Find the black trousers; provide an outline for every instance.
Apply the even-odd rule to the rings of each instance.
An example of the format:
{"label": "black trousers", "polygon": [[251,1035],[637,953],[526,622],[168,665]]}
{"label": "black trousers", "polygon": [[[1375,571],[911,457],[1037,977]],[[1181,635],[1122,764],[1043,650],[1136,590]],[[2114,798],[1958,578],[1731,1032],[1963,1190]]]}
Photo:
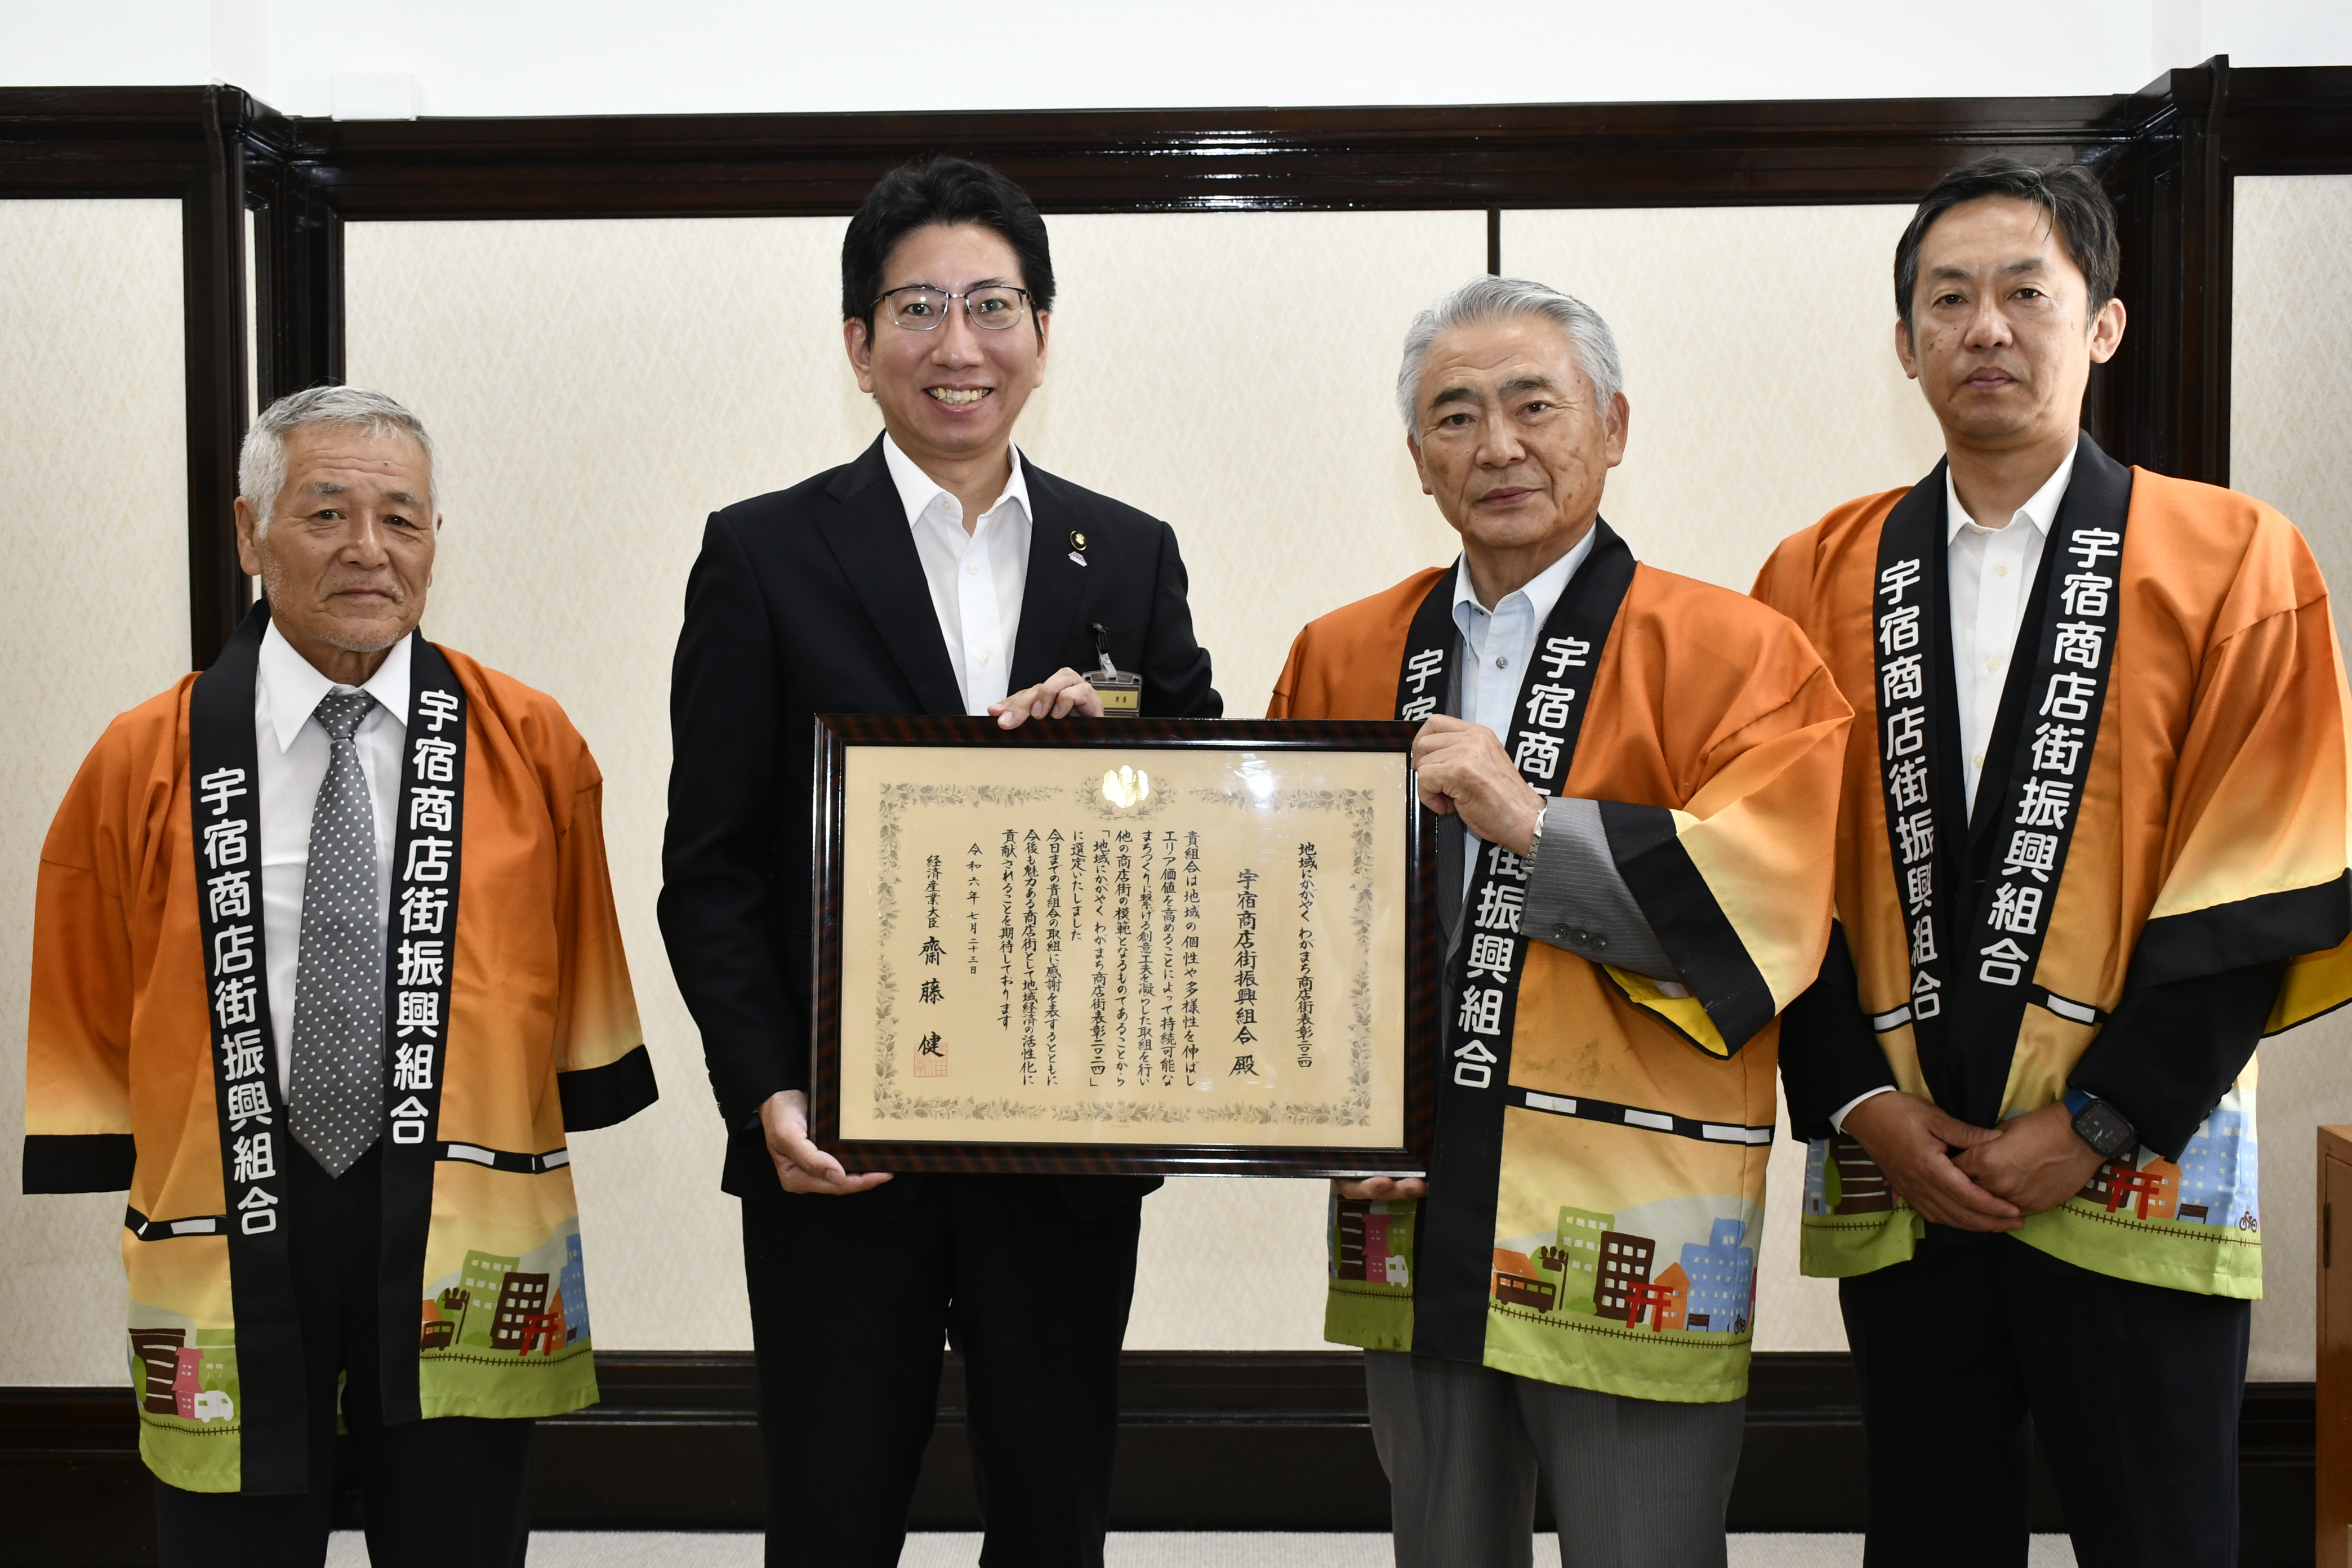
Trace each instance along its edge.
{"label": "black trousers", "polygon": [[1867,1568],[2022,1568],[2028,1555],[2032,1439],[2037,1433],[2059,1489],[2078,1563],[2084,1568],[2228,1568],[2238,1561],[2238,1422],[2248,1352],[2250,1303],[2112,1279],[2061,1261],[2009,1237],[1929,1226],[1912,1261],[1841,1281],[1842,1309],[1861,1384],[1868,1458]]}
{"label": "black trousers", "polygon": [[286,1209],[290,1260],[304,1354],[309,1421],[309,1490],[297,1497],[195,1493],[156,1481],[162,1568],[318,1568],[325,1560],[336,1496],[338,1399],[363,1502],[366,1542],[373,1568],[523,1568],[529,1531],[532,1421],[448,1417],[387,1426],[381,1409],[376,1301],[382,1229],[381,1144],[333,1179],[289,1137],[278,1140],[289,1165]]}
{"label": "black trousers", "polygon": [[885,1209],[870,1205],[889,1188],[846,1200],[808,1195],[761,1197],[742,1203],[745,1257],[760,1385],[767,1484],[766,1563],[772,1568],[887,1568],[898,1561],[922,1455],[934,1426],[944,1337],[965,1358],[970,1451],[986,1534],[980,1562],[988,1568],[1100,1568],[1116,1439],[1118,1357],[1132,1296],[1140,1200],[1129,1198],[1093,1218],[1074,1215],[1053,1177],[928,1175]]}

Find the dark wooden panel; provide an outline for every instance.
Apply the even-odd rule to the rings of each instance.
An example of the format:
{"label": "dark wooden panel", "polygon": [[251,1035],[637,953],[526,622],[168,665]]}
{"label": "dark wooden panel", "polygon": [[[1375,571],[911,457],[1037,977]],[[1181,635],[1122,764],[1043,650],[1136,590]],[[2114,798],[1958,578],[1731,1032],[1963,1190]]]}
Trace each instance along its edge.
{"label": "dark wooden panel", "polygon": [[[1112,1527],[1122,1530],[1385,1530],[1388,1491],[1370,1441],[1359,1355],[1331,1352],[1130,1352],[1125,1359]],[[755,1389],[748,1354],[611,1352],[598,1356],[603,1405],[540,1424],[534,1486],[534,1523],[544,1529],[755,1530],[763,1520]],[[5,1562],[51,1568],[141,1564],[153,1561],[151,1486],[137,1458],[135,1415],[120,1389],[0,1389],[0,1516],[9,1520]],[[1862,1437],[1851,1363],[1843,1354],[1764,1353],[1756,1357],[1747,1410],[1748,1436],[1729,1511],[1734,1531],[1858,1531],[1863,1524]],[[2311,1384],[2257,1384],[2249,1388],[2241,1424],[2242,1562],[2250,1568],[2311,1564],[2315,1395]],[[943,1372],[938,1419],[912,1508],[915,1529],[976,1529],[960,1363],[950,1356]],[[2035,1529],[2064,1528],[2044,1468],[2037,1465]],[[346,1475],[340,1518],[355,1523],[358,1505]]]}
{"label": "dark wooden panel", "polygon": [[206,89],[199,118],[204,154],[183,210],[191,668],[205,668],[226,642],[250,603],[248,581],[236,562],[234,518],[237,458],[247,423],[247,342],[243,142],[250,101],[236,89]]}
{"label": "dark wooden panel", "polygon": [[312,166],[334,206],[349,219],[846,214],[878,174],[906,158],[941,151],[986,159],[1020,181],[1048,212],[1386,209],[1886,201],[1913,197],[1937,172],[1998,146],[2038,157],[2067,156],[2126,139],[2153,106],[2131,98],[1739,102],[1736,103],[844,115],[638,116],[387,122],[299,121],[297,156]]}
{"label": "dark wooden panel", "polygon": [[2316,1324],[2315,1464],[2314,1485],[2317,1559],[2326,1568],[2347,1568],[2352,1558],[2347,1541],[2352,1539],[2352,1231],[2347,1231],[2347,1258],[2337,1260],[2333,1240],[2339,1211],[2352,1227],[2352,1126],[2320,1126],[2316,1131]]}
{"label": "dark wooden panel", "polygon": [[205,161],[205,122],[215,89],[198,88],[78,89],[0,89],[0,197],[184,196]]}

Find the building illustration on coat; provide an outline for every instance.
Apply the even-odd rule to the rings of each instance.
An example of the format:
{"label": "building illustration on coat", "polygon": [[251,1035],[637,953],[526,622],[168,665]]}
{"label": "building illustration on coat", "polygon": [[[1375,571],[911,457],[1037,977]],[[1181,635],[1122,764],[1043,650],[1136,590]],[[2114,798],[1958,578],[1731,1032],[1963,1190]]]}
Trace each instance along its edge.
{"label": "building illustration on coat", "polygon": [[1604,1232],[1600,1239],[1601,1267],[1595,1298],[1599,1316],[1618,1318],[1630,1323],[1635,1321],[1638,1302],[1645,1302],[1645,1295],[1633,1288],[1650,1284],[1656,1246],[1654,1238],[1612,1230]]}
{"label": "building illustration on coat", "polygon": [[1707,1244],[1687,1243],[1681,1249],[1680,1268],[1688,1279],[1687,1328],[1719,1333],[1746,1331],[1752,1319],[1755,1281],[1755,1249],[1741,1244],[1748,1227],[1745,1221],[1735,1218],[1715,1219]]}
{"label": "building illustration on coat", "polygon": [[484,1349],[492,1348],[496,1313],[507,1276],[520,1267],[520,1258],[467,1250],[456,1288],[466,1296],[454,1342]]}
{"label": "building illustration on coat", "polygon": [[1332,1278],[1402,1288],[1411,1286],[1411,1255],[1414,1205],[1412,1202],[1333,1199]]}
{"label": "building illustration on coat", "polygon": [[233,1343],[188,1342],[188,1331],[177,1328],[131,1330],[129,1335],[140,1408],[148,1415],[179,1418],[202,1425],[233,1420],[236,1410],[236,1367]]}
{"label": "building illustration on coat", "polygon": [[1539,1262],[1559,1277],[1558,1310],[1590,1314],[1595,1310],[1595,1293],[1600,1275],[1601,1237],[1614,1226],[1613,1215],[1564,1206],[1559,1210],[1555,1242],[1537,1255]]}
{"label": "building illustration on coat", "polygon": [[1851,1215],[1890,1212],[1897,1202],[1882,1173],[1857,1141],[1840,1132],[1826,1140],[1813,1142],[1809,1149],[1802,1211],[1813,1215]]}
{"label": "building illustration on coat", "polygon": [[548,1274],[510,1271],[505,1275],[491,1322],[490,1348],[521,1353],[535,1336],[532,1320],[545,1314],[549,1302],[550,1279]]}
{"label": "building illustration on coat", "polygon": [[2257,1141],[2252,1121],[2244,1110],[2225,1104],[2212,1111],[2180,1154],[2178,1205],[2173,1216],[2180,1221],[2259,1231]]}
{"label": "building illustration on coat", "polygon": [[588,1300],[584,1282],[584,1265],[580,1237],[575,1231],[565,1237],[565,1258],[561,1272],[558,1288],[563,1322],[562,1340],[567,1345],[588,1337],[590,1325]]}
{"label": "building illustration on coat", "polygon": [[476,1248],[466,1251],[460,1268],[433,1282],[420,1304],[420,1350],[460,1352],[478,1363],[483,1352],[537,1364],[590,1350],[590,1325],[583,1253],[577,1229],[567,1227],[520,1255],[497,1254]]}
{"label": "building illustration on coat", "polygon": [[1614,1223],[1612,1215],[1563,1206],[1551,1241],[1526,1253],[1496,1244],[1490,1293],[1496,1301],[1541,1312],[1593,1313],[1601,1237]]}
{"label": "building illustration on coat", "polygon": [[[1665,1222],[1669,1233],[1704,1225],[1706,1239],[1676,1243],[1637,1233],[1617,1214],[1562,1206],[1551,1237],[1497,1239],[1493,1249],[1490,1297],[1496,1308],[1519,1315],[1592,1317],[1655,1333],[1745,1335],[1753,1324],[1756,1281],[1755,1249],[1748,1242],[1754,1219],[1735,1215],[1663,1211],[1654,1205],[1635,1216]],[[1677,1250],[1680,1258],[1659,1267],[1663,1257]]]}

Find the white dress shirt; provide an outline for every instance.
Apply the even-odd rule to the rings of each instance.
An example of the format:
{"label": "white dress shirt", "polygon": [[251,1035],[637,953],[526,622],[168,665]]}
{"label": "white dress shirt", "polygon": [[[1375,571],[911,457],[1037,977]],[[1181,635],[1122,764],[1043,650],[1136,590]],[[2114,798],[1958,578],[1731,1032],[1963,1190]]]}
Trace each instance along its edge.
{"label": "white dress shirt", "polygon": [[929,477],[886,433],[882,442],[885,460],[904,508],[967,714],[979,715],[1008,695],[1011,663],[1022,610],[1032,532],[1032,514],[1023,462],[1017,448],[1012,448],[1009,482],[994,504],[967,531],[961,500]]}
{"label": "white dress shirt", "polygon": [[2001,525],[1980,526],[1965,510],[1946,469],[1950,623],[1956,678],[1954,690],[1965,781],[1965,808],[1971,816],[1986,752],[2015,652],[2015,645],[2049,531],[2071,480],[2075,456],[2072,448],[2049,479]]}
{"label": "white dress shirt", "polygon": [[[1598,530],[1591,530],[1563,556],[1521,587],[1507,595],[1490,610],[1479,603],[1472,584],[1466,553],[1458,563],[1452,612],[1468,654],[1460,684],[1461,719],[1487,727],[1507,749],[1521,686],[1539,635],[1569,582],[1590,553]],[[1478,863],[1477,837],[1465,830],[1464,893],[1466,898]]]}
{"label": "white dress shirt", "polygon": [[[2028,607],[2026,595],[2034,581],[2049,531],[2071,480],[2076,452],[2072,448],[2052,476],[2001,527],[1980,526],[1964,508],[1947,468],[1948,568],[1956,711],[1961,743],[1966,813],[1971,816],[1997,712],[2016,652],[2016,641]],[[1846,1115],[1864,1100],[1891,1090],[1883,1087],[1854,1098],[1830,1119],[1841,1133]]]}
{"label": "white dress shirt", "polygon": [[272,622],[260,645],[255,695],[261,878],[268,1000],[282,1100],[289,1094],[302,905],[313,811],[331,759],[331,741],[314,715],[319,702],[331,692],[366,691],[376,702],[353,733],[359,759],[373,804],[379,868],[379,910],[388,923],[392,877],[392,849],[411,679],[411,644],[405,637],[390,649],[375,675],[359,689],[332,683],[283,638]]}

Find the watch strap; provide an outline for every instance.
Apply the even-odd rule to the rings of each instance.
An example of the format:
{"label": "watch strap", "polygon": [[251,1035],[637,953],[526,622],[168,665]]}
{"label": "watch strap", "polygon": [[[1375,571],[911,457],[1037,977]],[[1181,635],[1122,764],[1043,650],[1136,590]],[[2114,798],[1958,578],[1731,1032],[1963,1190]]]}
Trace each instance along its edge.
{"label": "watch strap", "polygon": [[[2061,1100],[2068,1110],[2076,1134],[2104,1158],[2112,1158],[2131,1149],[2137,1142],[2137,1130],[2117,1107],[2078,1089],[2069,1088]],[[2095,1134],[2094,1128],[2107,1134],[2105,1140]]]}

